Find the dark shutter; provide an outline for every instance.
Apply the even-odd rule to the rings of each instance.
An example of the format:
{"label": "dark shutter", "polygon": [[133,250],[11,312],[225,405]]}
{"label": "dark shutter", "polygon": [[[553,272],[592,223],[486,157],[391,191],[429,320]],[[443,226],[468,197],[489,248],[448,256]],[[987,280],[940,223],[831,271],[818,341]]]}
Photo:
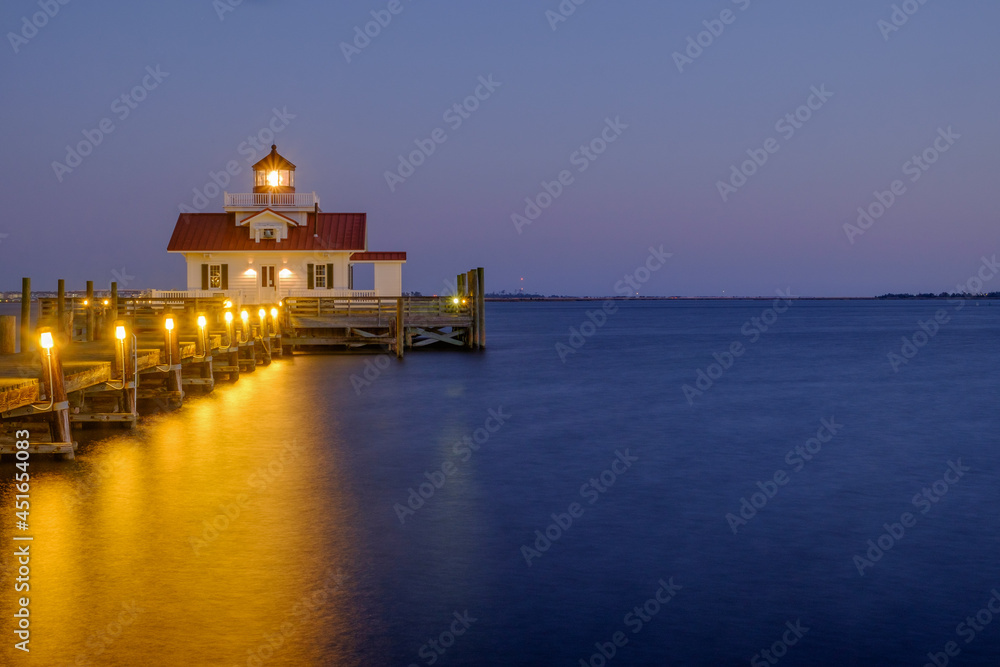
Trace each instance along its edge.
{"label": "dark shutter", "polygon": [[201,290],[209,290],[209,264],[201,264]]}
{"label": "dark shutter", "polygon": [[228,281],[228,264],[221,264],[221,290],[229,290]]}
{"label": "dark shutter", "polygon": [[349,265],[348,278],[348,289],[353,290],[354,288],[354,265]]}
{"label": "dark shutter", "polygon": [[314,290],[314,264],[307,264],[307,289]]}
{"label": "dark shutter", "polygon": [[326,280],[326,288],[331,290],[334,286],[333,275],[333,264],[326,264],[326,271],[327,275]]}

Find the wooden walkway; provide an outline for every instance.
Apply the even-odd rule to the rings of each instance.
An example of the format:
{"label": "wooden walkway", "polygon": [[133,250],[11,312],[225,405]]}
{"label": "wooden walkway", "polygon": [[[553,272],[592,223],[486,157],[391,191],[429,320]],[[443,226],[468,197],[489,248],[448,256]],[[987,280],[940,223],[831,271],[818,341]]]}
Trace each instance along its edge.
{"label": "wooden walkway", "polygon": [[[72,460],[76,447],[70,428],[87,423],[113,423],[133,429],[142,413],[178,409],[192,392],[212,392],[219,381],[237,382],[241,374],[271,363],[271,358],[300,351],[390,351],[402,359],[405,350],[440,344],[447,348],[481,349],[485,347],[485,312],[482,268],[459,276],[457,294],[441,297],[289,297],[279,304],[235,304],[224,298],[118,298],[115,288],[107,299],[95,297],[90,282],[86,297],[64,297],[60,280],[60,299],[40,299],[37,331],[21,327],[21,353],[15,354],[10,334],[0,336],[0,455],[16,453],[14,432],[29,430],[32,453],[53,453]],[[0,334],[13,328],[10,316],[0,324]],[[25,279],[25,301],[30,304],[30,281]]]}

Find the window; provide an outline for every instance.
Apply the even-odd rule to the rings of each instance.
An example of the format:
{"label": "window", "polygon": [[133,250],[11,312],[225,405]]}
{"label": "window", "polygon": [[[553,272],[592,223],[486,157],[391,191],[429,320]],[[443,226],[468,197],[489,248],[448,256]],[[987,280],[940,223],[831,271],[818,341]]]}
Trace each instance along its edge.
{"label": "window", "polygon": [[222,289],[222,268],[220,264],[209,265],[209,289]]}
{"label": "window", "polygon": [[315,266],[315,289],[327,289],[327,265],[319,264]]}

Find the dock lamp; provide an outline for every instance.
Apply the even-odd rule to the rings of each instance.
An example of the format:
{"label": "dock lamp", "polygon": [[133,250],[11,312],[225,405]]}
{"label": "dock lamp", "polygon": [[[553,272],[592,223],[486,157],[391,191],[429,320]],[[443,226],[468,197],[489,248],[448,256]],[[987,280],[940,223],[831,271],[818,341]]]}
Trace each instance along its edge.
{"label": "dock lamp", "polygon": [[207,321],[204,315],[199,315],[197,319],[197,323],[199,330],[199,340],[201,344],[202,352],[201,356],[203,357],[208,355],[207,334],[206,329]]}
{"label": "dock lamp", "polygon": [[264,308],[260,308],[258,313],[261,325],[260,334],[263,338],[267,336],[266,310]]}
{"label": "dock lamp", "polygon": [[124,389],[126,376],[126,358],[125,341],[127,333],[123,321],[119,320],[115,324],[116,354],[118,359],[120,359],[122,377],[121,378],[121,386],[117,389]]}
{"label": "dock lamp", "polygon": [[225,320],[227,329],[228,343],[227,347],[233,347],[233,325],[232,327],[233,316],[232,312],[227,310],[224,315]]}
{"label": "dock lamp", "polygon": [[276,336],[278,333],[279,328],[278,323],[278,308],[272,307],[270,312],[272,324],[272,328]]}
{"label": "dock lamp", "polygon": [[49,380],[48,385],[49,400],[47,406],[41,407],[33,404],[34,408],[41,411],[46,411],[51,410],[54,405],[53,363],[52,354],[52,349],[54,346],[54,340],[51,331],[46,328],[41,331],[39,341],[40,347],[45,350],[45,363]]}
{"label": "dock lamp", "polygon": [[169,370],[173,364],[172,355],[173,348],[172,333],[175,325],[173,316],[167,316],[165,319],[164,324],[166,332],[166,346],[167,368],[162,370]]}
{"label": "dock lamp", "polygon": [[243,339],[244,341],[248,340],[248,322],[249,316],[248,311],[244,309],[241,313],[241,319],[243,323]]}

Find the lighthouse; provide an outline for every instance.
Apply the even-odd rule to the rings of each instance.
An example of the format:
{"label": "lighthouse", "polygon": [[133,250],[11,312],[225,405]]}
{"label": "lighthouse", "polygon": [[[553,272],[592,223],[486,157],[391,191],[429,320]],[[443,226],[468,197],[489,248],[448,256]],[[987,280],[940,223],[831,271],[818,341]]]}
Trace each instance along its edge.
{"label": "lighthouse", "polygon": [[[357,296],[399,297],[402,293],[402,266],[406,261],[406,252],[367,250],[367,213],[329,213],[322,211],[316,192],[302,193],[296,191],[296,165],[280,154],[276,145],[271,145],[271,152],[252,166],[252,192],[224,193],[223,213],[180,213],[167,249],[184,257],[187,269],[187,295],[197,297],[223,296],[245,303],[272,303],[289,296]],[[374,284],[362,290],[354,288],[354,267],[361,264],[374,265]]]}

